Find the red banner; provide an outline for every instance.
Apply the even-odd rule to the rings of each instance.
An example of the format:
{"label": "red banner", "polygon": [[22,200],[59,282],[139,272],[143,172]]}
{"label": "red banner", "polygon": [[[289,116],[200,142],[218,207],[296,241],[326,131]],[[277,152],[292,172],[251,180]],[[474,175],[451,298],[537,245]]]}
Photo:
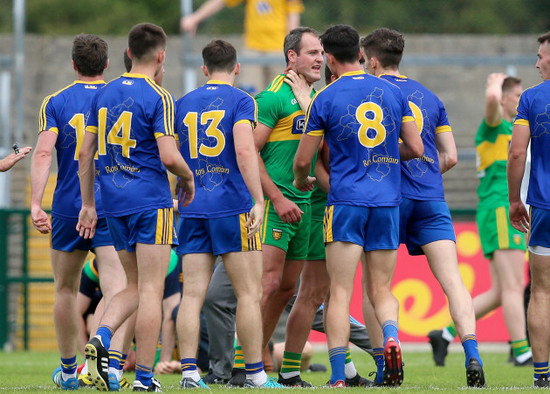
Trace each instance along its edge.
{"label": "red banner", "polygon": [[[440,329],[451,323],[447,300],[441,288],[431,272],[425,256],[409,256],[406,248],[402,245],[399,249],[395,274],[392,289],[400,304],[399,324],[400,340],[406,342],[427,342],[427,333],[434,329]],[[454,226],[457,239],[457,249],[459,268],[466,287],[474,297],[490,289],[491,285],[491,279],[489,269],[489,261],[485,259],[482,252],[476,224],[472,222],[455,222]],[[510,340],[502,315],[500,307],[477,322],[477,336],[479,341],[499,342]],[[353,317],[362,322],[361,268],[360,266],[355,279],[354,293],[351,305],[351,313]],[[310,340],[316,342],[326,342],[326,337],[322,334],[311,331]],[[527,263],[526,265],[526,284],[527,282]]]}

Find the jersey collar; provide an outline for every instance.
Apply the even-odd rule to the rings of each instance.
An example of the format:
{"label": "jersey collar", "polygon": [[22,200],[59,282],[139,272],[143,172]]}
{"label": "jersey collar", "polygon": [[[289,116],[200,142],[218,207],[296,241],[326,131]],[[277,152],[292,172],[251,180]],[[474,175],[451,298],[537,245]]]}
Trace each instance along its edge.
{"label": "jersey collar", "polygon": [[356,71],[352,71],[344,73],[339,77],[348,76],[365,75],[366,73],[366,72],[362,70],[358,70]]}
{"label": "jersey collar", "polygon": [[79,80],[75,80],[75,83],[90,85],[97,84],[105,84],[105,81],[103,80],[87,81]]}
{"label": "jersey collar", "polygon": [[231,86],[231,84],[227,82],[218,80],[210,80],[205,83],[207,84],[214,84],[227,85]]}
{"label": "jersey collar", "polygon": [[408,79],[409,78],[405,75],[396,75],[384,73],[383,73],[379,75],[379,77],[386,76],[392,76],[398,78],[404,79]]}

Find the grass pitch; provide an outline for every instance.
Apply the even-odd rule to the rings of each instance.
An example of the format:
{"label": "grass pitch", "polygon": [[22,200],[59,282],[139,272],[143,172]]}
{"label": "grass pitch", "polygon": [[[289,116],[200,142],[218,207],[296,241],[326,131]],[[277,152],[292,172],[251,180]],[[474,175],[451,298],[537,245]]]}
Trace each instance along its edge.
{"label": "grass pitch", "polygon": [[[532,367],[515,367],[508,362],[504,344],[497,352],[493,347],[484,352],[484,344],[480,345],[487,384],[487,389],[469,389],[466,385],[464,358],[460,345],[453,344],[445,367],[435,367],[428,344],[411,346],[404,343],[403,348],[405,367],[404,371],[405,377],[403,385],[399,389],[376,388],[368,389],[380,392],[398,391],[415,392],[425,392],[436,390],[451,392],[461,392],[465,390],[541,392],[532,388],[533,376]],[[56,352],[0,352],[0,392],[5,393],[31,393],[61,391],[53,383],[51,377],[53,371],[60,361]],[[360,375],[367,376],[369,372],[375,370],[372,358],[360,350],[353,350],[352,357]],[[182,393],[178,383],[180,375],[162,375],[158,377],[165,393]],[[302,378],[320,389],[326,383],[330,376],[329,372],[323,373],[302,373]],[[325,364],[330,371],[327,352],[319,350],[314,355],[313,362]],[[231,389],[218,385],[211,385],[212,392],[231,392],[240,389]],[[288,389],[284,390],[270,390],[270,392],[288,392],[303,391],[312,389]],[[345,391],[364,392],[365,388],[346,388]],[[131,383],[134,378],[134,374],[124,373]],[[84,389],[85,392],[96,392],[96,389]],[[82,357],[77,360],[82,363]]]}

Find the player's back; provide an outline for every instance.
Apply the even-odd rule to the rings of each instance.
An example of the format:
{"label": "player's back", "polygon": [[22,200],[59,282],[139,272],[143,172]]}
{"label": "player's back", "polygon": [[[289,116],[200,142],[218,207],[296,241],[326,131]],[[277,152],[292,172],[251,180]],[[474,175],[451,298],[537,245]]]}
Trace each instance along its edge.
{"label": "player's back", "polygon": [[168,208],[172,206],[172,199],[166,169],[161,161],[156,139],[165,136],[173,136],[174,106],[172,95],[145,75],[126,73],[110,82],[101,90],[94,101],[87,131],[96,132],[98,136],[99,163],[98,167],[103,199],[110,202],[104,209],[107,216],[122,216],[150,209]]}
{"label": "player's back", "polygon": [[539,84],[524,91],[520,98],[518,108],[518,114],[514,123],[529,126],[531,134],[531,168],[527,201],[527,204],[540,208],[546,209],[550,209],[550,157],[548,154],[548,147],[550,143],[550,79]]}
{"label": "player's back", "polygon": [[194,201],[187,207],[180,206],[180,215],[186,217],[220,217],[249,211],[252,206],[252,199],[238,167],[234,141],[233,128],[237,123],[247,122],[256,125],[256,105],[254,99],[246,93],[222,81],[211,81],[179,99],[176,104],[176,128],[180,141],[180,150],[194,175],[196,188]]}
{"label": "player's back", "polygon": [[451,131],[444,106],[440,99],[428,89],[416,81],[404,76],[380,75],[385,79],[394,84],[401,89],[409,104],[424,145],[424,153],[422,157],[402,162],[402,195],[408,198],[415,199],[444,201],[443,182],[439,165],[438,153],[435,140],[438,133]]}
{"label": "player's back", "polygon": [[[65,219],[77,219],[81,206],[81,198],[78,177],[78,154],[85,131],[85,125],[90,113],[91,103],[97,92],[105,85],[104,81],[85,82],[81,81],[76,81],[55,93],[46,97],[41,105],[39,124],[39,131],[48,130],[58,134],[55,147],[58,166],[57,182],[53,198],[52,211],[53,216]],[[103,215],[100,195],[96,192],[96,207],[99,218]]]}
{"label": "player's back", "polygon": [[329,164],[331,171],[328,204],[343,204],[363,206],[397,206],[400,201],[400,163],[398,142],[402,121],[412,121],[412,115],[407,103],[399,89],[385,80],[371,76],[361,71],[357,71],[344,74],[314,97],[306,121],[307,132],[313,135],[320,135],[323,129],[329,147],[330,155]]}

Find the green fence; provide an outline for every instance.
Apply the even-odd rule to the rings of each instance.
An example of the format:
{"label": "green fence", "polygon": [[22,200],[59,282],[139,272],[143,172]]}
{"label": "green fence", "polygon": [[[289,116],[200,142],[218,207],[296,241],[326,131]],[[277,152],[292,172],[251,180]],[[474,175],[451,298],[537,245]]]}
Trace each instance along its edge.
{"label": "green fence", "polygon": [[53,276],[38,276],[29,274],[29,253],[30,249],[29,234],[30,213],[29,209],[0,209],[0,346],[4,348],[11,343],[11,335],[19,335],[18,341],[22,342],[22,347],[25,351],[29,349],[30,326],[29,321],[29,296],[32,284],[39,283],[53,282]]}

